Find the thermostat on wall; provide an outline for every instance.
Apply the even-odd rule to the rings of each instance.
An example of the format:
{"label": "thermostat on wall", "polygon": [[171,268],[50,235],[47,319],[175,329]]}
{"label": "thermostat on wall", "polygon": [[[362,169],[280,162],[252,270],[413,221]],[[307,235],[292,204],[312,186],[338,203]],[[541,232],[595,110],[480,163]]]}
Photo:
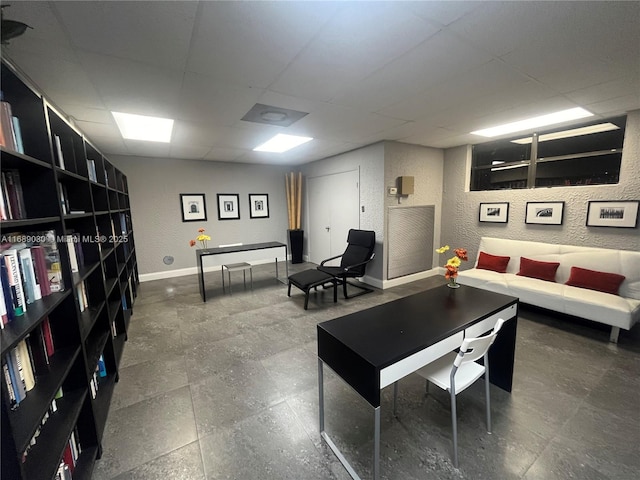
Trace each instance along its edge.
{"label": "thermostat on wall", "polygon": [[391,195],[397,195],[398,191],[399,190],[395,187],[389,187],[388,190],[388,194]]}

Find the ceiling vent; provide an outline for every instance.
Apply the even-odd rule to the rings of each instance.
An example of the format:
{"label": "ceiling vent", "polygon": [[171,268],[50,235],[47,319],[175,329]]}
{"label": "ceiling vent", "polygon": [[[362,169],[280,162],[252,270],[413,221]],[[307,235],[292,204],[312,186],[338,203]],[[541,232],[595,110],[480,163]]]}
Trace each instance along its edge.
{"label": "ceiling vent", "polygon": [[249,122],[265,124],[277,126],[287,127],[309,114],[307,112],[303,112],[262,104],[255,104],[242,118],[241,120]]}

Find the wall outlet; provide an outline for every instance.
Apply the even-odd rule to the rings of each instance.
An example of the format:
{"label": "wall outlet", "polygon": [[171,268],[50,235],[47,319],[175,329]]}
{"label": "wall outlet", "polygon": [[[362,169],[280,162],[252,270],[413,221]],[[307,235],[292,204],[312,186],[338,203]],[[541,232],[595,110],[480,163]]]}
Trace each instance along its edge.
{"label": "wall outlet", "polygon": [[397,195],[398,191],[399,190],[395,187],[389,187],[388,190],[388,194],[391,195]]}

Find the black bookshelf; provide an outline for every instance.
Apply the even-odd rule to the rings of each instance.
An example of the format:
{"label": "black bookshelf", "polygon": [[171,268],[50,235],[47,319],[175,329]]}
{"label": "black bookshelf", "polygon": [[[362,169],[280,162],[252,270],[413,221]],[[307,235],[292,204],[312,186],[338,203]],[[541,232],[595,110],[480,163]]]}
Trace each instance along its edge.
{"label": "black bookshelf", "polygon": [[[34,370],[35,385],[16,406],[3,372],[2,399],[1,478],[29,480],[54,478],[71,439],[75,438],[82,447],[75,460],[74,480],[90,479],[96,460],[102,453],[102,439],[139,283],[126,175],[120,171],[79,131],[9,62],[2,59],[1,82],[3,101],[9,104],[20,132],[13,143],[5,141],[0,147],[3,184],[4,215],[0,223],[3,250],[31,248],[36,242],[28,240],[20,245],[15,240],[18,236],[55,231],[64,289],[28,303],[26,312],[10,321],[0,333],[0,355],[4,364],[27,339],[31,361],[34,337],[42,335],[46,325],[56,351],[48,358],[47,367]],[[73,235],[78,246],[68,247],[64,240]],[[73,258],[79,256],[79,266],[75,270]],[[97,371],[98,365],[104,367],[102,376]]]}

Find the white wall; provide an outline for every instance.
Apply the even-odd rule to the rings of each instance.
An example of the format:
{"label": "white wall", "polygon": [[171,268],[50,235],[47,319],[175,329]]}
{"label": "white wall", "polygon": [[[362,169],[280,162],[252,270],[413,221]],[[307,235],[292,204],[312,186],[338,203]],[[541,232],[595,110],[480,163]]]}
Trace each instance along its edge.
{"label": "white wall", "polygon": [[[373,230],[376,234],[376,256],[367,269],[367,276],[381,281],[383,277],[382,245],[384,232],[384,143],[379,143],[304,165],[301,169],[305,178],[332,174],[359,169],[360,173],[360,229]],[[305,203],[303,223],[305,232],[305,255],[306,253],[306,236],[309,229],[308,211]],[[304,199],[307,193],[303,192]]]}
{"label": "white wall", "polygon": [[[387,221],[388,207],[401,205],[405,206],[426,205],[435,205],[434,236],[434,245],[439,246],[440,235],[443,171],[443,150],[396,142],[385,142],[385,226]],[[397,177],[406,176],[414,176],[414,194],[400,197],[387,195],[388,188],[396,186]],[[388,262],[387,249],[385,249],[384,261],[385,269],[384,279],[388,278],[386,266]],[[437,266],[438,258],[434,253],[434,262]],[[385,245],[387,245],[388,238],[385,234]]]}
{"label": "white wall", "polygon": [[[579,245],[640,251],[640,228],[630,229],[591,227],[586,226],[587,205],[589,200],[640,200],[640,176],[638,172],[640,165],[640,110],[628,114],[619,184],[613,185],[582,186],[469,192],[470,148],[464,147],[445,150],[442,219],[442,242],[455,247],[468,248],[471,258],[475,258],[481,236],[488,236],[545,242],[549,243]],[[536,225],[524,224],[526,203],[533,201],[565,201],[563,226]],[[480,202],[509,202],[509,217],[507,224],[482,223],[478,222],[478,210]],[[471,267],[470,262],[462,267]]]}
{"label": "white wall", "polygon": [[[284,167],[187,160],[162,159],[122,156],[115,156],[108,159],[127,175],[139,272],[141,275],[156,274],[170,276],[173,270],[192,269],[188,273],[195,273],[195,248],[189,247],[189,240],[196,237],[198,228],[205,228],[212,239],[208,246],[233,243],[254,243],[268,241],[278,241],[287,243],[287,217],[284,174],[289,170]],[[180,193],[204,193],[206,197],[207,222],[182,222],[180,199]],[[240,202],[240,220],[218,220],[216,193],[238,193]],[[248,193],[265,193],[269,195],[269,218],[259,219],[249,219]],[[175,260],[172,265],[165,265],[162,260],[166,256],[173,256]]]}

